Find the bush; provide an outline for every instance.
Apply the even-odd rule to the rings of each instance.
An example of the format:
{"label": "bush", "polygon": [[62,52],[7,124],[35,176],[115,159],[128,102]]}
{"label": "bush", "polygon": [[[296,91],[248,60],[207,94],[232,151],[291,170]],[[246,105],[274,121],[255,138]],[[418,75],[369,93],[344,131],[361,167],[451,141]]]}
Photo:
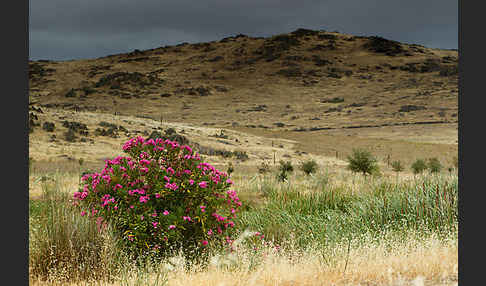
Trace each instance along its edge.
{"label": "bush", "polygon": [[286,182],[284,181],[288,180],[288,173],[282,170],[277,174],[276,179],[278,180],[276,181],[282,182]]}
{"label": "bush", "polygon": [[423,171],[427,169],[427,165],[425,161],[422,159],[417,159],[411,166],[411,168],[414,174],[418,174],[423,172]]}
{"label": "bush", "polygon": [[404,170],[404,169],[403,165],[402,165],[400,160],[396,160],[398,161],[393,161],[391,164],[393,171],[398,173]]}
{"label": "bush", "polygon": [[232,243],[230,237],[234,228],[234,221],[238,207],[242,205],[235,191],[229,189],[232,183],[227,174],[202,161],[199,155],[186,145],[181,146],[176,142],[159,139],[146,141],[141,136],[131,139],[124,144],[123,151],[132,157],[117,157],[112,160],[106,160],[105,168],[101,172],[82,176],[84,185],[73,195],[80,208],[81,214],[90,217],[99,217],[111,225],[120,237],[125,248],[136,254],[153,253],[163,257],[182,249],[188,260],[193,262],[202,253],[208,253],[209,249],[208,245],[219,246]]}
{"label": "bush", "polygon": [[301,163],[300,168],[306,175],[309,175],[316,172],[318,167],[317,163],[313,159]]}
{"label": "bush", "polygon": [[43,130],[47,131],[48,132],[53,132],[55,129],[55,124],[51,122],[44,122],[43,127],[42,125]]}
{"label": "bush", "polygon": [[347,157],[348,163],[348,169],[354,172],[361,172],[365,175],[374,173],[378,171],[377,161],[369,151],[361,149],[353,149],[352,154]]}
{"label": "bush", "polygon": [[437,158],[433,157],[435,158],[430,158],[428,161],[427,167],[431,173],[437,173],[441,171],[442,167],[442,166],[440,162]]}
{"label": "bush", "polygon": [[279,161],[280,165],[279,170],[282,172],[288,173],[292,173],[294,169],[293,168],[291,161],[285,161],[281,160]]}
{"label": "bush", "polygon": [[233,151],[232,154],[235,158],[239,160],[244,161],[248,160],[249,158],[248,153],[247,155],[246,151]]}
{"label": "bush", "polygon": [[69,142],[75,142],[77,138],[73,129],[68,129],[64,134],[64,139]]}

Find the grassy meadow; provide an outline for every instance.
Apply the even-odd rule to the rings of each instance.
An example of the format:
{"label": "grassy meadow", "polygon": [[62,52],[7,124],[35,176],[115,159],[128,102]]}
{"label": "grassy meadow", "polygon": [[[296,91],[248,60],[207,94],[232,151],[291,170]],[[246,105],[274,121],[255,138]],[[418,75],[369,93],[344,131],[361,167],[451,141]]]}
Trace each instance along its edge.
{"label": "grassy meadow", "polygon": [[[317,173],[308,176],[296,169],[284,183],[277,180],[275,171],[264,174],[237,170],[231,175],[244,206],[236,222],[240,231],[232,252],[221,252],[212,256],[207,267],[194,266],[188,271],[182,254],[159,263],[139,258],[136,262],[117,247],[117,238],[108,228],[100,230],[96,223],[80,216],[71,205],[72,193],[77,190],[82,169],[73,165],[71,169],[65,168],[55,171],[32,168],[30,175],[29,235],[29,279],[31,285],[457,285],[458,247],[457,237],[458,225],[458,180],[456,172],[426,173],[418,175],[380,176],[365,176],[344,170],[329,170],[321,165]],[[264,234],[264,239],[260,240],[258,233]]]}

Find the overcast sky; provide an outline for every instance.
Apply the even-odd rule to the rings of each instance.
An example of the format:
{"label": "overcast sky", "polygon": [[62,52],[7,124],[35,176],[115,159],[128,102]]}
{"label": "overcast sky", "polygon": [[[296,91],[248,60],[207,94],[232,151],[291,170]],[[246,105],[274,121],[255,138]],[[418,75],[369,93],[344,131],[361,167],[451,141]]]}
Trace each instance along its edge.
{"label": "overcast sky", "polygon": [[321,0],[294,0],[290,1],[264,0],[200,0],[196,1],[178,0],[35,0],[29,0],[29,59],[34,60],[42,59],[61,60],[102,57],[108,55],[129,52],[135,49],[143,50],[186,42],[191,43],[213,41],[241,33],[250,36],[269,36],[293,31],[299,28],[318,30],[335,31],[356,35],[371,36],[376,35],[401,42],[420,44],[431,48],[458,49],[458,0]]}

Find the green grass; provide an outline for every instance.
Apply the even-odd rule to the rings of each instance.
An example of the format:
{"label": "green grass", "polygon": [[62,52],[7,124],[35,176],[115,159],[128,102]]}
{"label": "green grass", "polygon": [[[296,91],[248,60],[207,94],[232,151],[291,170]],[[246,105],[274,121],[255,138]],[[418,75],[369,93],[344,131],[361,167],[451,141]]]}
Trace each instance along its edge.
{"label": "green grass", "polygon": [[250,207],[239,216],[238,223],[242,229],[246,228],[264,233],[268,238],[281,242],[292,239],[300,246],[305,247],[312,244],[317,244],[323,247],[341,242],[352,237],[358,237],[367,233],[371,233],[378,237],[385,232],[394,231],[398,233],[415,232],[442,234],[446,235],[456,230],[458,213],[457,206],[457,178],[431,176],[427,176],[414,181],[398,184],[391,181],[381,181],[371,186],[371,191],[353,193],[341,188],[331,188],[321,187],[311,191],[289,184],[267,181],[259,188],[256,183],[252,192],[261,192],[267,202]]}

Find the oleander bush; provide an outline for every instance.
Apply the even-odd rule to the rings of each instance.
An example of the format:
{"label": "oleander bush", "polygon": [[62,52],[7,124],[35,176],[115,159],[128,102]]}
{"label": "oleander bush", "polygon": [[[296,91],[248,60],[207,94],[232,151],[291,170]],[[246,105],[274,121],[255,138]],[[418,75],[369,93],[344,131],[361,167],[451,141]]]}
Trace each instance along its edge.
{"label": "oleander bush", "polygon": [[182,249],[189,260],[199,259],[210,249],[217,249],[232,242],[231,236],[235,227],[234,220],[241,204],[236,191],[231,189],[232,182],[227,174],[216,169],[211,165],[202,161],[199,155],[186,145],[180,145],[176,142],[159,138],[146,140],[140,136],[131,139],[122,146],[127,157],[120,156],[106,162],[104,169],[99,173],[85,174],[79,191],[74,194],[75,202],[79,208],[80,215],[95,219],[102,225],[109,225],[121,239],[122,247],[137,255],[151,253],[158,257],[166,257]]}

